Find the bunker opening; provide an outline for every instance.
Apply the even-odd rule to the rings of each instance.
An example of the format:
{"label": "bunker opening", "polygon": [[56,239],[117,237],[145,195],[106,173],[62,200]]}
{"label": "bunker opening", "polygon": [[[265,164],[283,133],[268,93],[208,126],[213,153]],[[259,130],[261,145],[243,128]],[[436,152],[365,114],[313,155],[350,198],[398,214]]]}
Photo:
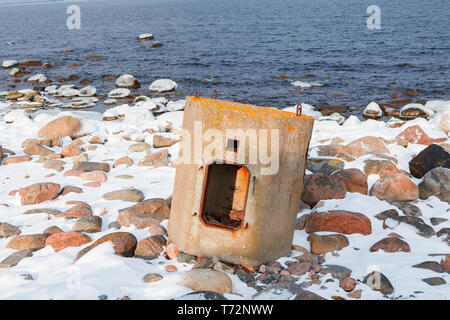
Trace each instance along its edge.
{"label": "bunker opening", "polygon": [[234,164],[214,163],[207,166],[205,180],[203,186],[202,202],[200,215],[202,219],[206,224],[225,228],[238,229],[242,224],[244,220],[247,198],[249,182],[249,171],[245,166]]}

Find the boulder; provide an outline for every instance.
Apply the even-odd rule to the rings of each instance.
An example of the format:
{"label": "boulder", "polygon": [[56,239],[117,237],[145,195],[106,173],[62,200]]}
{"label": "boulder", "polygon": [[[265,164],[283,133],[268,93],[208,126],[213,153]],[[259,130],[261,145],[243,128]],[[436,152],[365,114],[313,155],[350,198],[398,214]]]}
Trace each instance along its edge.
{"label": "boulder", "polygon": [[385,295],[391,294],[394,292],[394,288],[388,278],[383,274],[377,271],[374,271],[370,273],[364,278],[363,283],[365,284],[371,289],[375,291],[378,291]]}
{"label": "boulder", "polygon": [[124,190],[120,190],[109,192],[107,193],[102,196],[105,200],[119,200],[133,202],[139,202],[143,201],[145,197],[142,191],[135,189],[122,189]]}
{"label": "boulder", "polygon": [[125,74],[116,79],[116,86],[120,88],[136,89],[140,88],[140,84],[133,75]]}
{"label": "boulder", "polygon": [[73,232],[81,232],[92,233],[99,232],[101,231],[102,223],[102,218],[98,216],[88,216],[78,219],[72,229]]}
{"label": "boulder", "polygon": [[84,203],[80,203],[69,209],[61,213],[56,215],[56,217],[63,217],[66,219],[76,219],[85,217],[90,216],[92,216],[92,209],[89,204]]}
{"label": "boulder", "polygon": [[68,247],[81,246],[92,241],[90,237],[80,232],[61,232],[49,236],[46,240],[45,244],[46,246],[51,245],[55,252],[57,252],[64,249]]}
{"label": "boulder", "polygon": [[164,248],[166,241],[164,237],[160,235],[155,235],[157,236],[152,236],[144,239],[140,241],[137,245],[134,255],[139,258],[149,260],[157,258],[160,254],[164,252]]}
{"label": "boulder", "polygon": [[181,282],[181,284],[190,288],[195,291],[209,291],[222,293],[232,293],[232,281],[226,273],[213,270],[205,269],[193,269],[185,272],[184,276]]}
{"label": "boulder", "polygon": [[364,214],[341,210],[330,210],[332,211],[318,212],[313,212],[307,216],[305,230],[308,233],[312,233],[322,231],[326,231],[347,234],[352,234],[357,233],[365,235],[371,234],[372,230],[370,221]]}
{"label": "boulder", "polygon": [[76,259],[77,261],[85,254],[99,245],[105,242],[112,242],[115,254],[126,257],[130,257],[133,256],[137,244],[137,240],[133,234],[125,232],[115,232],[104,236],[100,238],[92,244],[78,252]]}
{"label": "boulder", "polygon": [[385,177],[377,181],[372,187],[370,191],[370,195],[376,197],[381,200],[391,200],[412,201],[418,199],[419,195],[419,190],[417,186],[405,175],[400,173],[396,173]]}
{"label": "boulder", "polygon": [[310,176],[305,176],[304,186],[302,194],[302,201],[312,207],[316,205],[320,200],[331,199],[340,199],[344,198],[347,191],[346,186],[343,180],[338,177],[332,175],[332,176],[321,173],[317,173]]}
{"label": "boulder", "polygon": [[396,173],[400,172],[399,171],[395,164],[388,160],[374,160],[370,159],[365,161],[364,170],[365,175],[368,176],[371,174],[377,174],[381,177],[379,178],[383,178],[386,176]]}
{"label": "boulder", "polygon": [[355,168],[346,169],[340,170],[334,173],[333,176],[337,177],[343,180],[346,186],[347,192],[355,192],[360,193],[366,195],[368,190],[367,178],[361,170]]}
{"label": "boulder", "polygon": [[37,183],[27,187],[19,189],[18,192],[20,196],[22,205],[29,205],[38,204],[47,201],[55,199],[58,195],[60,190],[60,185],[55,183]]}
{"label": "boulder", "polygon": [[41,249],[45,247],[45,245],[46,237],[42,234],[32,234],[30,235],[20,235],[10,240],[6,247],[11,249],[18,250],[29,250],[36,251]]}
{"label": "boulder", "polygon": [[422,129],[419,125],[415,125],[407,128],[397,135],[395,139],[402,138],[412,144],[420,144],[428,146],[434,143],[438,143],[446,141],[446,138],[436,139],[430,138]]}
{"label": "boulder", "polygon": [[382,251],[390,253],[399,252],[409,252],[411,251],[410,247],[407,242],[399,238],[395,237],[388,237],[386,238],[381,240],[377,242],[370,248],[370,252],[374,252],[380,250],[384,250]]}
{"label": "boulder", "polygon": [[57,135],[62,138],[68,136],[75,139],[76,134],[81,130],[81,124],[80,120],[71,116],[64,116],[59,118],[58,118],[49,122],[42,128],[40,130],[38,134],[39,137],[49,137],[52,135]]}
{"label": "boulder", "polygon": [[158,80],[151,82],[153,83],[149,86],[149,90],[151,91],[164,92],[175,90],[177,87],[177,83],[169,79],[159,79]]}
{"label": "boulder", "polygon": [[319,255],[324,254],[330,252],[338,251],[348,246],[349,242],[346,236],[340,234],[324,235],[311,234],[306,238],[310,243],[310,250],[312,254]]}
{"label": "boulder", "polygon": [[119,214],[117,220],[120,225],[128,227],[131,225],[135,225],[136,228],[141,229],[148,227],[154,224],[158,225],[161,221],[169,218],[170,210],[168,201],[163,199],[156,198],[142,201],[133,206],[123,210]]}
{"label": "boulder", "polygon": [[372,136],[366,136],[353,141],[348,144],[346,148],[347,153],[357,158],[368,153],[379,151],[389,154],[389,151],[386,146],[384,142],[380,139],[376,137]]}
{"label": "boulder", "polygon": [[426,148],[422,151],[409,162],[409,168],[412,175],[417,178],[422,178],[426,173],[432,169],[439,167],[450,169],[450,154],[447,152],[440,146],[436,144],[432,144]]}
{"label": "boulder", "polygon": [[424,200],[429,198],[430,196],[434,196],[438,198],[444,202],[450,202],[450,169],[441,167],[436,167],[427,172],[424,176],[422,181],[418,184],[419,190],[419,197]]}
{"label": "boulder", "polygon": [[16,236],[20,234],[21,232],[21,230],[15,226],[8,223],[1,223],[0,226],[0,237],[3,238],[7,238]]}

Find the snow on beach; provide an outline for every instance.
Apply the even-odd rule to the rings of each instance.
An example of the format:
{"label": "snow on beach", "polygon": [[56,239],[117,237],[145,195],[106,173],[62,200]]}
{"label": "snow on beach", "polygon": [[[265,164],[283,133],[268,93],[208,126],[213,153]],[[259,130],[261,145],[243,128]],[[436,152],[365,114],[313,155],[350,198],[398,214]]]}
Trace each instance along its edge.
{"label": "snow on beach", "polygon": [[[448,137],[450,101],[427,102],[428,119],[420,117],[406,122],[396,119],[386,122],[370,119],[363,122],[354,116],[346,118],[338,113],[325,117],[311,105],[303,104],[302,112],[316,118],[310,149],[303,199],[290,255],[256,268],[234,266],[215,260],[201,259],[180,253],[169,243],[165,232],[175,173],[173,162],[178,157],[178,133],[182,123],[184,100],[170,101],[163,97],[151,98],[143,96],[136,98],[134,103],[117,105],[103,112],[55,109],[44,110],[31,104],[29,114],[24,106],[10,110],[22,96],[31,95],[30,91],[20,91],[0,104],[0,134],[4,157],[0,170],[0,299],[120,299],[125,296],[134,299],[175,299],[191,293],[193,288],[211,290],[217,285],[228,299],[300,299],[304,298],[349,299],[449,299],[450,268],[448,183],[428,188],[422,182],[431,175],[420,176],[410,170],[410,161],[424,150],[448,157]],[[145,212],[159,223],[150,223],[136,213],[136,203],[158,207],[163,214]],[[201,280],[202,274],[184,273],[194,268],[198,266],[216,270],[208,284]],[[373,291],[365,279],[373,271],[381,272],[381,287]],[[337,212],[335,226],[316,220],[320,213]],[[164,79],[152,86],[155,91],[173,90],[177,84]],[[118,86],[133,87],[136,80],[128,75],[117,82]],[[71,95],[71,86],[45,90],[54,94]],[[118,98],[129,95],[129,89],[118,88],[109,97]],[[39,92],[31,102],[39,103],[41,95],[50,104],[51,96]],[[316,184],[315,176],[332,181],[331,185]],[[351,179],[339,181],[338,174],[348,174]],[[86,88],[86,95],[95,95],[95,88]],[[342,216],[354,222],[342,225]],[[43,183],[38,190],[29,186]],[[121,252],[112,245],[121,243]],[[122,232],[113,239],[107,235]],[[295,106],[284,110],[295,113]],[[424,267],[412,267],[427,261]],[[440,145],[439,149],[427,149],[431,146]],[[18,259],[7,259],[15,253]],[[29,236],[28,241],[16,240]],[[417,171],[425,169],[419,165]]]}

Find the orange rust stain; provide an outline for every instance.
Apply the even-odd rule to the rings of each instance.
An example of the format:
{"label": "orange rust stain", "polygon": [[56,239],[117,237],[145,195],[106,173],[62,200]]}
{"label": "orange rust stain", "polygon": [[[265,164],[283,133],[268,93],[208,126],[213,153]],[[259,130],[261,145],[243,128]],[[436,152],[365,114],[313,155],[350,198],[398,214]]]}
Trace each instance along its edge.
{"label": "orange rust stain", "polygon": [[219,109],[236,111],[248,116],[255,117],[264,117],[271,116],[274,118],[307,118],[312,119],[312,117],[304,115],[298,116],[294,113],[271,108],[267,107],[260,107],[221,100],[213,99],[209,99],[201,97],[188,97],[193,101],[198,103],[195,107],[208,108],[214,108]]}
{"label": "orange rust stain", "polygon": [[288,131],[295,131],[295,128],[293,126],[289,126]]}
{"label": "orange rust stain", "polygon": [[232,116],[227,116],[227,120],[230,121],[232,120]]}
{"label": "orange rust stain", "polygon": [[287,125],[286,122],[283,122],[282,125],[283,128],[286,128]]}

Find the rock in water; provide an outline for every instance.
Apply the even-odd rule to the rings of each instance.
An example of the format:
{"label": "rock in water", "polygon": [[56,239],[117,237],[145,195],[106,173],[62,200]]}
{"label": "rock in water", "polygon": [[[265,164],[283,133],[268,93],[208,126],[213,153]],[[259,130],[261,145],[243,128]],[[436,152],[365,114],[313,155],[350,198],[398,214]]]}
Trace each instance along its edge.
{"label": "rock in water", "polygon": [[419,183],[419,197],[422,199],[427,199],[431,196],[435,196],[444,202],[450,202],[450,169],[441,167],[437,167],[427,172],[423,178],[422,182]]}
{"label": "rock in water", "polygon": [[417,178],[422,178],[426,173],[432,169],[439,167],[450,169],[450,154],[447,152],[440,145],[432,144],[421,152],[409,162],[409,168],[412,175]]}
{"label": "rock in water", "polygon": [[370,102],[364,110],[363,112],[363,116],[364,116],[367,118],[377,119],[381,117],[382,115],[382,111],[379,105],[375,102]]}
{"label": "rock in water", "polygon": [[116,79],[116,86],[120,88],[136,89],[140,88],[140,84],[133,75],[125,74]]}
{"label": "rock in water", "polygon": [[169,79],[159,79],[155,81],[149,86],[149,90],[151,91],[164,92],[175,90],[177,87],[177,83]]}

